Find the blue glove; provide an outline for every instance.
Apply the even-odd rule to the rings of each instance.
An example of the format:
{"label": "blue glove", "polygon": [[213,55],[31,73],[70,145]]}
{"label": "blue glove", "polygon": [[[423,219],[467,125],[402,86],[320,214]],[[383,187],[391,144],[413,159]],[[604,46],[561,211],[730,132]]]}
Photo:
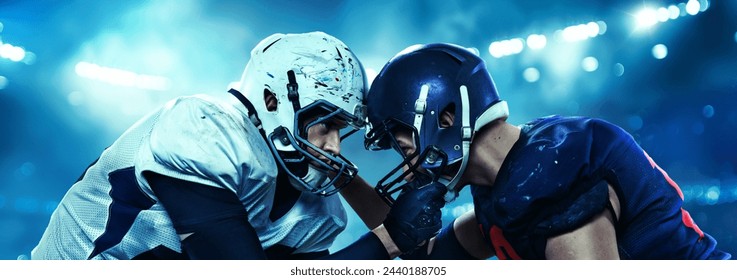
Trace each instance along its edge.
{"label": "blue glove", "polygon": [[441,213],[440,209],[445,205],[444,194],[448,191],[445,186],[436,182],[434,182],[420,188],[412,189],[407,190],[400,195],[392,207],[383,223],[388,233],[401,252],[405,253],[413,251],[424,241],[429,239],[437,234],[440,230],[442,226]]}

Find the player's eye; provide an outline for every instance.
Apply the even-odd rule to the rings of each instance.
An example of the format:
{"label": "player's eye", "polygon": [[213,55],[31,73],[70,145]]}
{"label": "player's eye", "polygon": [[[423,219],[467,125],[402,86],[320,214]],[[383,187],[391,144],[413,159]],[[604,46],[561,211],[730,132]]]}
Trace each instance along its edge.
{"label": "player's eye", "polygon": [[317,132],[320,134],[325,134],[329,132],[331,128],[330,124],[323,122],[322,122],[313,126],[316,132]]}
{"label": "player's eye", "polygon": [[405,155],[410,155],[412,151],[413,150],[409,147],[405,146],[400,146],[400,148],[401,152]]}

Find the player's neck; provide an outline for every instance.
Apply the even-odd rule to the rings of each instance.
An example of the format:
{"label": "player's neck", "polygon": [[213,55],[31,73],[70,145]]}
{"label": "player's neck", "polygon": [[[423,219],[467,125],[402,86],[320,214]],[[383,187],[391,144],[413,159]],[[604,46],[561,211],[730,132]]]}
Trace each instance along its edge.
{"label": "player's neck", "polygon": [[492,186],[494,183],[500,168],[507,155],[520,136],[520,129],[504,121],[496,121],[483,128],[475,135],[470,148],[469,165],[466,174],[468,184],[479,186]]}

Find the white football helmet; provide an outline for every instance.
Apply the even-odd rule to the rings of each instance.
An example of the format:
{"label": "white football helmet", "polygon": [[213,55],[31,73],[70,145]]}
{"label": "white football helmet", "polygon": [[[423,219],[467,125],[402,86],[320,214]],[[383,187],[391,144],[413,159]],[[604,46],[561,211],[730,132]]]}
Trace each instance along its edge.
{"label": "white football helmet", "polygon": [[[286,171],[295,187],[302,191],[308,191],[323,195],[333,194],[353,179],[357,172],[356,166],[340,155],[334,155],[316,147],[307,141],[307,128],[328,121],[336,120],[347,125],[345,129],[341,129],[341,140],[364,126],[366,115],[364,100],[367,91],[367,84],[364,69],[357,57],[342,41],[322,32],[311,32],[300,34],[274,34],[264,39],[252,50],[250,59],[241,78],[239,91],[252,103],[260,121],[268,143],[281,167]],[[267,110],[264,96],[271,93],[277,100],[276,110]],[[327,162],[321,161],[307,151],[308,147],[326,157]],[[321,117],[307,123],[316,116]]]}

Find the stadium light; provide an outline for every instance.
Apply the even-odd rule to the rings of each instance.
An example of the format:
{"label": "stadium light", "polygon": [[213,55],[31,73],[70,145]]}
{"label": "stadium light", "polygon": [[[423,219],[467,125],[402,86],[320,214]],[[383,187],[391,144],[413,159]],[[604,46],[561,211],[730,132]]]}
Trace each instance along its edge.
{"label": "stadium light", "polygon": [[10,60],[14,62],[18,62],[22,61],[25,57],[26,53],[24,49],[20,47],[14,46],[10,44],[6,43],[0,45],[0,57]]}
{"label": "stadium light", "polygon": [[646,7],[634,14],[636,29],[648,29],[657,24],[689,15],[693,16],[708,9],[709,4],[709,0],[688,0],[687,2],[670,5],[666,7],[652,8]]}
{"label": "stadium light", "polygon": [[644,8],[641,10],[635,15],[637,28],[640,29],[647,29],[653,26],[658,22],[656,9],[655,10],[651,8]]}
{"label": "stadium light", "polygon": [[93,80],[96,80],[115,85],[129,87],[134,87],[151,90],[164,91],[168,90],[170,87],[168,79],[164,77],[140,74],[130,71],[101,66],[91,63],[82,61],[76,64],[75,69],[76,74],[81,77]]}
{"label": "stadium light", "polygon": [[669,19],[674,20],[672,19],[676,19],[680,16],[681,12],[677,5],[671,5],[668,7],[669,15]]}
{"label": "stadium light", "polygon": [[696,15],[701,9],[701,4],[696,0],[689,0],[686,4],[686,12],[690,15]]}

